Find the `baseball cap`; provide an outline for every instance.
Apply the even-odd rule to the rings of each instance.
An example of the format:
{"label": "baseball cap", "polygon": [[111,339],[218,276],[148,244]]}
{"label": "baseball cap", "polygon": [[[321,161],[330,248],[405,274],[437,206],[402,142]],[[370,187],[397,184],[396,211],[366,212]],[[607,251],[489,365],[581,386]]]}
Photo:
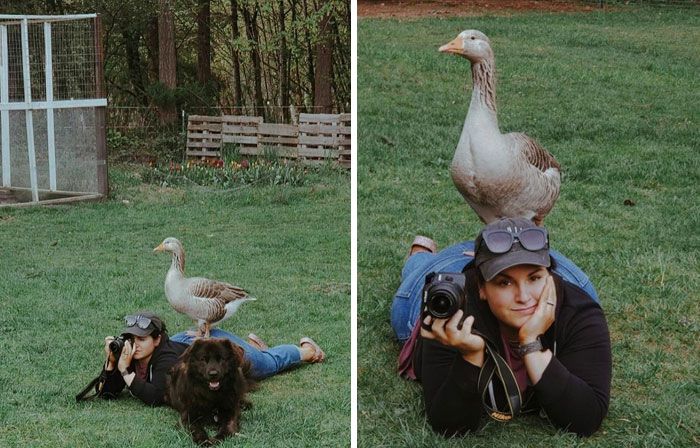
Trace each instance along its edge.
{"label": "baseball cap", "polygon": [[499,273],[511,267],[518,265],[533,265],[549,267],[551,263],[549,252],[549,241],[547,232],[545,228],[536,226],[533,222],[525,218],[503,218],[484,227],[475,240],[475,264],[480,270],[485,281],[490,281]]}
{"label": "baseball cap", "polygon": [[143,311],[132,315],[128,315],[124,317],[125,327],[121,334],[129,334],[137,336],[147,336],[156,331],[161,332],[165,326],[162,321],[158,316],[151,312],[147,311]]}

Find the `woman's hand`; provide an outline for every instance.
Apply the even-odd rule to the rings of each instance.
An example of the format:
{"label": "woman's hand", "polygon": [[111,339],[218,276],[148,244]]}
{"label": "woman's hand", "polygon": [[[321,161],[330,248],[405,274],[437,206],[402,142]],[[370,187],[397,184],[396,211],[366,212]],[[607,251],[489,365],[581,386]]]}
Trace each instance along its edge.
{"label": "woman's hand", "polygon": [[119,358],[117,367],[119,372],[123,373],[127,371],[127,370],[131,364],[134,353],[134,349],[135,349],[130,340],[126,340],[124,345],[120,358]]}
{"label": "woman's hand", "polygon": [[518,337],[521,345],[535,341],[537,337],[545,333],[555,320],[555,313],[557,298],[554,282],[551,274],[548,274],[545,286],[540,296],[538,304],[535,311],[520,329]]}
{"label": "woman's hand", "polygon": [[459,324],[464,314],[462,310],[458,310],[450,319],[436,319],[429,315],[423,320],[424,324],[431,326],[431,331],[421,327],[421,336],[426,339],[434,340],[444,345],[457,349],[462,355],[463,359],[479,367],[483,366],[485,342],[482,338],[472,333],[471,331],[474,320],[474,316],[468,316],[464,321],[460,329]]}

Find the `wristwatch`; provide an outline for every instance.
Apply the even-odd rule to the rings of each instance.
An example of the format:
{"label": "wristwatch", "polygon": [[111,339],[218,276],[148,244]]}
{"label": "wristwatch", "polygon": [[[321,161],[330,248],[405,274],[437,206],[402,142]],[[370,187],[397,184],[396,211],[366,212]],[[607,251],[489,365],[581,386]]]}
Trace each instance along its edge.
{"label": "wristwatch", "polygon": [[543,351],[543,346],[538,336],[538,338],[534,341],[523,345],[520,345],[514,349],[515,354],[521,358],[530,353],[539,351]]}

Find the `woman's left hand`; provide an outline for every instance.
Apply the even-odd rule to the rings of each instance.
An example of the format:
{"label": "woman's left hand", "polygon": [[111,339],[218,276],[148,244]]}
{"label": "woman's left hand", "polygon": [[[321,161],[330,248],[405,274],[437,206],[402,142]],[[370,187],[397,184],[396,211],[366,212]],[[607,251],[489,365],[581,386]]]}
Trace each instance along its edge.
{"label": "woman's left hand", "polygon": [[120,356],[117,367],[119,371],[123,373],[128,369],[131,364],[134,353],[135,348],[132,344],[130,340],[126,340]]}
{"label": "woman's left hand", "polygon": [[540,296],[536,310],[519,330],[519,338],[520,344],[524,344],[534,342],[538,337],[546,332],[555,320],[555,313],[557,297],[553,278],[550,273],[547,277],[546,283]]}

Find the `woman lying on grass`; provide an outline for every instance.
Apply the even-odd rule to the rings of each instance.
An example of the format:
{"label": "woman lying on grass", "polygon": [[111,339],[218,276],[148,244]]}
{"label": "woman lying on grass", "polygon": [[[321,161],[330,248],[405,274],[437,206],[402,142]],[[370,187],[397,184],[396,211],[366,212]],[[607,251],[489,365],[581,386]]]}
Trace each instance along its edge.
{"label": "woman lying on grass", "polygon": [[[519,413],[539,411],[556,427],[583,436],[591,435],[598,429],[608,410],[612,360],[608,327],[596,295],[585,274],[561,254],[549,249],[547,231],[525,219],[504,219],[486,226],[475,241],[459,244],[435,255],[435,245],[425,237],[417,237],[403,271],[403,281],[392,306],[392,325],[400,340],[408,339],[401,354],[400,368],[408,377],[417,377],[422,384],[427,418],[434,431],[448,435],[461,434],[478,429],[484,413],[504,422]],[[464,272],[464,306],[449,311],[444,292],[421,294],[428,272]],[[444,278],[431,277],[431,285]]]}
{"label": "woman lying on grass", "polygon": [[[118,361],[110,349],[110,344],[115,338],[110,336],[105,338],[105,353],[107,357],[103,373],[105,380],[102,392],[103,398],[115,398],[126,386],[132,395],[149,405],[163,405],[166,386],[166,378],[170,369],[195,338],[185,333],[180,333],[169,338],[165,324],[159,317],[149,311],[125,317],[125,328],[122,333],[126,339]],[[302,338],[299,346],[291,345],[281,345],[270,348],[254,334],[249,334],[247,342],[232,334],[219,329],[212,329],[211,338],[226,338],[243,348],[246,357],[251,363],[253,378],[262,379],[304,363],[315,363],[324,361],[325,354],[315,342],[309,338]]]}

